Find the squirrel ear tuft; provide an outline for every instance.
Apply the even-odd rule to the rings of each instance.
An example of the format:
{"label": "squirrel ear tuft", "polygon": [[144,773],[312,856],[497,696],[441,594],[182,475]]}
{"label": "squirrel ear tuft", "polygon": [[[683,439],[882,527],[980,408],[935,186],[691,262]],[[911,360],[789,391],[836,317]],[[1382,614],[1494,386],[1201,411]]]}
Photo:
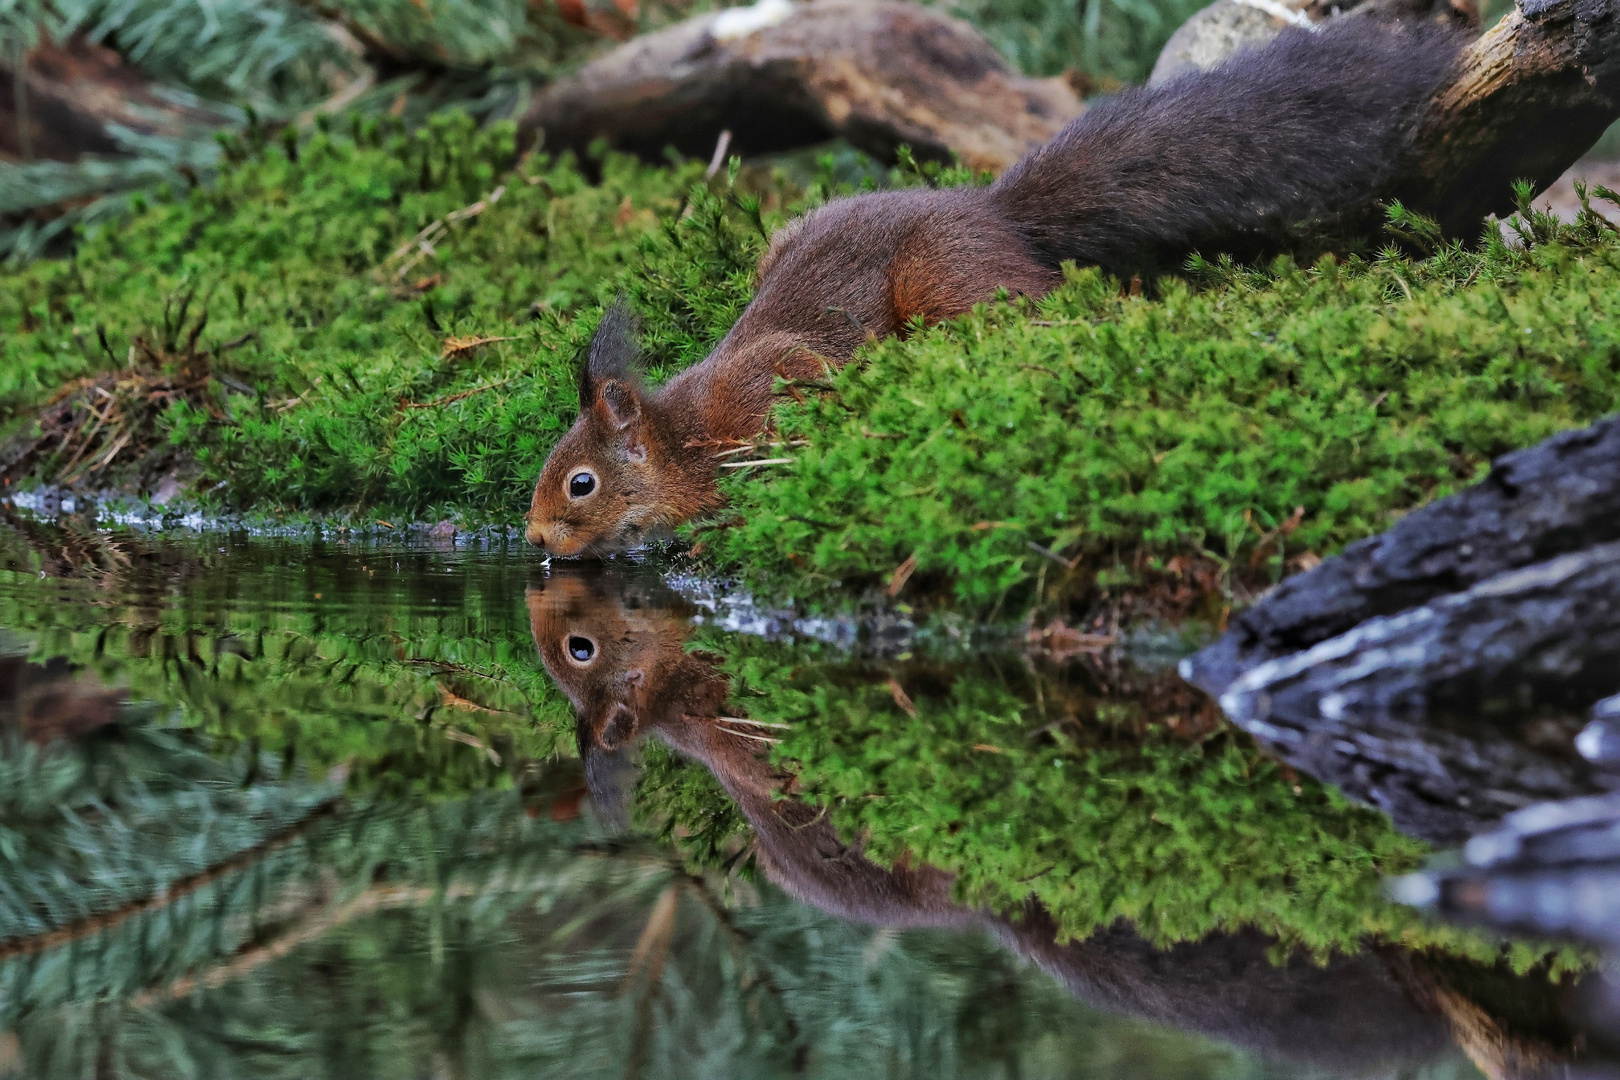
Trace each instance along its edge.
{"label": "squirrel ear tuft", "polygon": [[590,408],[600,389],[611,380],[632,384],[638,382],[641,374],[638,340],[639,322],[622,294],[605,312],[593,336],[580,371],[580,407],[582,412]]}

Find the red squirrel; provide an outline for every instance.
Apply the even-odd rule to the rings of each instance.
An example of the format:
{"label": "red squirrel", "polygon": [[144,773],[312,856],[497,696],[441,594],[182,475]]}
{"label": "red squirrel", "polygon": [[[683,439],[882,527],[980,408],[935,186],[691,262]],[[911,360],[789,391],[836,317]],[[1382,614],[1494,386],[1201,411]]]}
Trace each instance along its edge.
{"label": "red squirrel", "polygon": [[1175,263],[1194,251],[1253,255],[1290,247],[1300,226],[1326,226],[1345,210],[1393,194],[1420,113],[1469,37],[1458,28],[1350,15],[1317,31],[1293,30],[1210,71],[1188,73],[1155,88],[1129,90],[1089,110],[987,187],[893,190],[835,199],[777,231],[760,263],[756,297],[710,355],[652,393],[639,376],[634,322],[623,308],[607,312],[580,371],[580,417],[547,458],[526,521],[526,538],[557,556],[606,555],[631,548],[721,505],[716,482],[720,452],[756,438],[767,426],[777,379],[820,379],[827,364],[842,365],[869,339],[893,335],[917,318],[928,324],[962,313],[1001,292],[1040,298],[1058,286],[1066,260],[1123,275]]}

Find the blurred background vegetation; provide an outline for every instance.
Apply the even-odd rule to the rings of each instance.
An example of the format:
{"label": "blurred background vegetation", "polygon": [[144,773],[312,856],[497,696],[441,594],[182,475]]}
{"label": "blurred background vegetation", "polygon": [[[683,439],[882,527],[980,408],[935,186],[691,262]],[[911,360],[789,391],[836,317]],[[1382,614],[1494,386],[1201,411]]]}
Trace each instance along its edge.
{"label": "blurred background vegetation", "polygon": [[[0,0],[0,204],[0,255],[28,258],[50,249],[80,223],[105,219],[127,206],[127,192],[166,183],[184,188],[209,177],[221,158],[217,136],[263,125],[308,124],[322,110],[394,115],[412,127],[434,110],[457,105],[481,121],[520,114],[532,91],[627,37],[720,5],[706,0],[197,0]],[[934,0],[979,28],[1016,67],[1035,76],[1076,72],[1092,85],[1106,86],[1143,79],[1169,34],[1200,5],[1199,0]],[[29,108],[25,58],[65,47],[71,61],[119,63],[147,83],[148,101],[129,106],[121,122],[109,124],[105,150],[60,161],[16,135],[17,121]]]}

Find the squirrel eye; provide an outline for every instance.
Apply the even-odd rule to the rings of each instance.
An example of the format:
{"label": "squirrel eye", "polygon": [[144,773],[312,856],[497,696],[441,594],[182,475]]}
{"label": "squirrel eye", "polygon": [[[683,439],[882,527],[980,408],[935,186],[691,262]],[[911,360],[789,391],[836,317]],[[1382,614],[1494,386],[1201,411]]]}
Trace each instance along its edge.
{"label": "squirrel eye", "polygon": [[574,661],[581,663],[587,663],[594,657],[596,649],[595,643],[588,638],[582,636],[574,635],[567,639],[567,649],[570,656]]}
{"label": "squirrel eye", "polygon": [[581,498],[589,495],[594,491],[596,484],[596,478],[591,472],[582,470],[576,473],[569,479],[568,491],[570,498]]}

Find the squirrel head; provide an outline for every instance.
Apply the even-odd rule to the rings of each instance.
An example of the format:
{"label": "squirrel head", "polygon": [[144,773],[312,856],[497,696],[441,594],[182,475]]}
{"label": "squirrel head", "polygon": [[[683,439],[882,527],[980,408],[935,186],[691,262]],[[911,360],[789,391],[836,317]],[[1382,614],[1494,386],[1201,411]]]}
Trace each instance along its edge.
{"label": "squirrel head", "polygon": [[621,300],[605,312],[586,353],[579,375],[579,416],[572,428],[554,447],[539,477],[526,521],[526,539],[556,556],[605,555],[639,546],[659,529],[664,519],[659,496],[668,486],[663,448],[655,433],[651,397],[645,388],[639,362],[636,319]]}
{"label": "squirrel head", "polygon": [[699,724],[721,712],[729,686],[711,658],[687,651],[690,609],[658,583],[652,586],[614,573],[554,571],[528,588],[526,598],[534,641],[545,669],[575,708],[578,747],[594,803],[609,819],[622,824],[627,815],[629,751],[646,733]]}

